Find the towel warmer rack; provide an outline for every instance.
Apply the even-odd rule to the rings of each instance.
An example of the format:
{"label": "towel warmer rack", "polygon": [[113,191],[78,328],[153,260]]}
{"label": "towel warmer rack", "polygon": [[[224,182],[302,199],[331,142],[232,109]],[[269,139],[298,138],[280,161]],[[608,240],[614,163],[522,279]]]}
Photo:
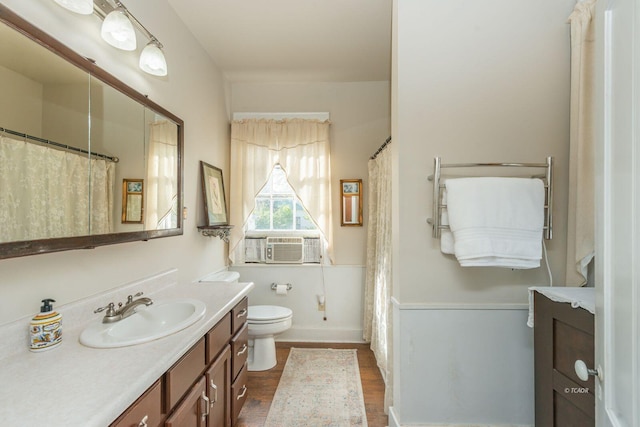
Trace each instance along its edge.
{"label": "towel warmer rack", "polygon": [[552,233],[553,189],[553,157],[548,156],[545,163],[465,163],[443,164],[440,157],[434,157],[434,174],[429,176],[428,179],[433,182],[433,217],[428,219],[427,222],[432,225],[432,237],[439,238],[441,234],[441,229],[448,229],[449,225],[443,225],[441,220],[442,210],[447,207],[442,202],[442,190],[445,186],[441,182],[441,169],[446,168],[494,167],[510,167],[541,168],[545,169],[544,175],[531,176],[534,178],[540,178],[544,181],[545,192],[544,239],[548,240],[552,240]]}

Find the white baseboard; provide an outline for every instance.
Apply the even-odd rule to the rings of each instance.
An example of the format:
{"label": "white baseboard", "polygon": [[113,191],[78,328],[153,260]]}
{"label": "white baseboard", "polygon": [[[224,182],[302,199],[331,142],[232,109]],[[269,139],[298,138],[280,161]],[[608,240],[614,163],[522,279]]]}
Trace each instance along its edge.
{"label": "white baseboard", "polygon": [[393,406],[390,406],[388,410],[388,427],[401,427],[396,415],[395,410]]}
{"label": "white baseboard", "polygon": [[363,343],[362,334],[363,336],[362,329],[323,329],[298,327],[294,326],[276,337],[276,341],[283,342],[324,342],[357,343]]}

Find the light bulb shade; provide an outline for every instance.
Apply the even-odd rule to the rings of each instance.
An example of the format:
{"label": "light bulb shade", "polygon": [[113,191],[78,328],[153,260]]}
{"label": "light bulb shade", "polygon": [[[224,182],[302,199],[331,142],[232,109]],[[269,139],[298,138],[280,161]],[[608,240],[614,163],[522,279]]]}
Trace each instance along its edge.
{"label": "light bulb shade", "polygon": [[66,9],[78,14],[89,15],[93,13],[94,7],[93,0],[53,0],[58,4]]}
{"label": "light bulb shade", "polygon": [[106,16],[102,24],[101,31],[101,35],[104,40],[111,45],[119,49],[130,51],[136,50],[136,38],[134,29],[132,24],[122,9],[115,9]]}
{"label": "light bulb shade", "polygon": [[165,57],[161,49],[153,42],[152,43],[147,44],[141,53],[139,62],[139,66],[143,71],[156,76],[167,76],[167,65]]}

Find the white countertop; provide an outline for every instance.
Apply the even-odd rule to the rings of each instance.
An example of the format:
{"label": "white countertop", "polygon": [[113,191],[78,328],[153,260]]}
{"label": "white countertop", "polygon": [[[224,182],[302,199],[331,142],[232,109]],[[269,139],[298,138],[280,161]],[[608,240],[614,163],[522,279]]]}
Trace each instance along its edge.
{"label": "white countertop", "polygon": [[571,304],[572,308],[582,308],[595,315],[595,288],[591,287],[529,287],[529,314],[527,324],[530,328],[534,326],[534,302],[533,293],[537,291],[553,301],[567,303]]}
{"label": "white countertop", "polygon": [[[105,305],[111,300],[98,301],[95,297],[69,308],[67,317],[64,306],[55,309],[63,315],[63,341],[61,345],[48,351],[36,353],[28,351],[28,340],[24,339],[27,335],[29,319],[25,319],[24,336],[12,340],[7,337],[6,333],[17,333],[16,324],[0,327],[0,338],[5,338],[2,345],[22,345],[23,348],[3,352],[0,369],[0,418],[2,426],[61,426],[104,427],[110,424],[228,312],[254,287],[253,283],[238,283],[234,284],[208,283],[178,284],[174,283],[154,292],[145,291],[145,295],[157,301],[174,298],[194,298],[202,301],[208,306],[204,317],[189,327],[172,335],[143,344],[126,347],[106,349],[96,349],[82,346],[77,338],[86,324],[102,315],[91,313],[98,306]],[[132,291],[132,285],[120,290],[122,295]]]}

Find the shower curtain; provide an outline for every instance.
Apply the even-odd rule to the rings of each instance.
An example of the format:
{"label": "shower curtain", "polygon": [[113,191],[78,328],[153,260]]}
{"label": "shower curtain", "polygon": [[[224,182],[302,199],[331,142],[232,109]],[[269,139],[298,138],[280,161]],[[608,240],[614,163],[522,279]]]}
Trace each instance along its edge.
{"label": "shower curtain", "polygon": [[391,334],[392,328],[391,319],[391,257],[392,253],[391,192],[392,165],[391,158],[391,151],[387,148],[376,157],[370,160],[368,165],[369,173],[367,256],[366,266],[363,339],[371,343],[371,348],[374,353],[379,368],[385,380],[385,413],[392,402],[392,343]]}
{"label": "shower curtain", "polygon": [[592,18],[595,12],[595,0],[589,0],[577,3],[569,19],[571,26],[571,85],[569,189],[566,286],[578,286],[587,282],[587,266],[594,257],[595,209],[595,189],[594,134],[593,128],[595,52],[595,26]]}
{"label": "shower curtain", "polygon": [[89,159],[87,156],[43,146],[22,140],[0,136],[0,224],[0,242],[20,241],[51,238],[82,236],[92,234],[104,234],[113,232],[113,191],[115,179],[115,163],[101,159]]}

